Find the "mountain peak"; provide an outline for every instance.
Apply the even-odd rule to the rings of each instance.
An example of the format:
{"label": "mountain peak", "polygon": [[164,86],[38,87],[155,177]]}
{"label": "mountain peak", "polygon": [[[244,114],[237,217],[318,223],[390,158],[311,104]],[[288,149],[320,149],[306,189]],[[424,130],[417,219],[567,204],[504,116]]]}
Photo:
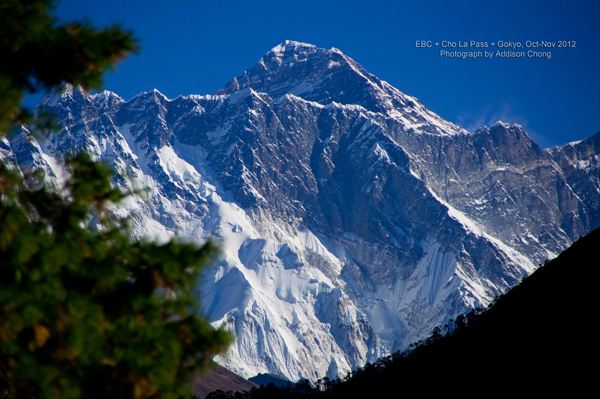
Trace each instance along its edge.
{"label": "mountain peak", "polygon": [[261,59],[263,62],[273,57],[282,58],[287,56],[293,58],[297,61],[305,59],[315,54],[328,57],[334,56],[341,56],[346,58],[342,51],[334,47],[328,50],[316,46],[312,44],[295,41],[287,40],[273,48]]}
{"label": "mountain peak", "polygon": [[[376,77],[368,72],[360,65],[335,48],[328,50],[305,43],[287,40],[272,49],[260,59],[256,65],[228,83],[224,89],[215,94],[231,94],[249,87],[257,91],[269,94],[272,98],[277,99],[287,94],[293,94],[310,101],[315,101],[323,105],[335,101],[341,104],[357,104],[362,105],[364,94],[384,90],[382,82]],[[370,110],[376,110],[371,107],[365,106]],[[372,95],[368,101],[373,102]],[[381,111],[380,107],[374,107]]]}
{"label": "mountain peak", "polygon": [[310,50],[315,50],[318,48],[314,45],[310,44],[296,41],[287,40],[282,43],[276,46],[269,51],[267,55],[272,53],[277,54],[282,54],[288,52],[300,52]]}
{"label": "mountain peak", "polygon": [[414,98],[406,95],[367,71],[358,63],[335,48],[328,50],[304,43],[292,41],[285,41],[275,47],[259,60],[257,64],[229,82],[224,89],[218,91],[216,95],[225,95],[234,93],[250,87],[255,91],[265,93],[276,101],[288,94],[325,106],[333,102],[344,105],[360,106],[367,111],[374,112],[397,120],[409,129],[421,131],[424,126],[431,133],[444,135],[449,134],[466,133],[466,131],[442,119],[427,109]]}
{"label": "mountain peak", "polygon": [[65,83],[58,88],[50,90],[42,100],[38,106],[52,107],[56,106],[59,102],[64,101],[72,100],[74,96],[81,97],[85,97],[89,94],[79,85],[73,85],[69,83]]}
{"label": "mountain peak", "polygon": [[155,88],[149,91],[142,92],[134,96],[130,101],[134,103],[139,102],[158,102],[171,101],[167,97]]}

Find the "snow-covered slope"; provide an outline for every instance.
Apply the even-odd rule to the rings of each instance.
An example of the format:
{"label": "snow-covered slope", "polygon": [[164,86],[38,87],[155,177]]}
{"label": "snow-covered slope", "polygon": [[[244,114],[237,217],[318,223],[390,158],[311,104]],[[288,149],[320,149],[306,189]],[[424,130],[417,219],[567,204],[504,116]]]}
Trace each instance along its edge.
{"label": "snow-covered slope", "polygon": [[483,306],[534,270],[537,264],[565,249],[576,238],[599,226],[598,134],[579,144],[542,151],[520,127],[499,123],[471,134],[435,115],[416,100],[381,81],[337,49],[326,50],[289,40],[274,48],[254,66],[215,95],[179,97],[171,101],[157,91],[143,93],[126,102],[110,91],[91,96],[74,87],[46,98],[40,106],[55,113],[65,125],[62,132],[41,143],[21,135],[0,142],[0,158],[17,166],[45,170],[49,179],[61,180],[60,159],[70,153],[85,151],[116,166],[115,183],[124,188],[151,188],[147,199],[131,198],[117,211],[131,216],[134,235],[163,240],[176,236],[201,243],[211,235],[221,241],[225,255],[198,283],[203,309],[215,325],[227,325],[237,336],[228,354],[215,360],[246,378],[261,373],[276,373],[292,380],[343,376],[350,370],[427,336],[435,326],[474,306]]}

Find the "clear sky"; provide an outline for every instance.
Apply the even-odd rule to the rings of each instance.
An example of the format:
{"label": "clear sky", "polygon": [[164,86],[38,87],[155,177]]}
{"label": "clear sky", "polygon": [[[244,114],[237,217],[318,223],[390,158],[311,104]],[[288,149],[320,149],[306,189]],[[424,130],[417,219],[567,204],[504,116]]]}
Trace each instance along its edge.
{"label": "clear sky", "polygon": [[[541,147],[550,147],[585,138],[600,131],[600,1],[507,0],[503,1],[427,1],[279,0],[217,0],[211,1],[189,0],[62,0],[54,14],[66,21],[89,18],[94,26],[101,27],[117,22],[134,33],[141,43],[142,51],[119,64],[117,71],[107,75],[104,88],[113,91],[127,100],[141,92],[157,89],[169,98],[191,94],[213,94],[233,78],[254,65],[269,50],[285,40],[301,41],[325,48],[336,47],[362,65],[369,71],[405,93],[416,97],[427,107],[441,116],[472,131],[482,125],[491,125],[497,120],[521,124]],[[520,58],[464,59],[440,57],[440,50],[455,51],[529,51],[551,51],[550,58]],[[547,41],[557,43],[552,49],[525,48],[527,41],[536,42]],[[471,41],[488,42],[488,48],[458,48],[460,44]],[[513,50],[490,45],[499,42],[520,42],[523,48]],[[441,43],[437,48],[415,48],[415,42],[421,40]],[[456,42],[456,48],[441,48],[442,41]],[[558,48],[561,41],[575,43],[575,48]]]}

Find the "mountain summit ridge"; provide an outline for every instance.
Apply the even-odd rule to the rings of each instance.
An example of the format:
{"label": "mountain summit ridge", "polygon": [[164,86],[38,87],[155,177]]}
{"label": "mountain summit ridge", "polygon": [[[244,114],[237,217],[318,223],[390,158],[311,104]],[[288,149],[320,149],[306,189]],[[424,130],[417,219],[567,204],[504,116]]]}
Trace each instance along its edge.
{"label": "mountain summit ridge", "polygon": [[351,104],[363,106],[366,110],[381,113],[389,117],[395,118],[416,131],[433,126],[432,132],[445,135],[450,134],[467,133],[464,129],[444,120],[426,108],[415,98],[404,94],[386,82],[369,73],[359,64],[336,48],[328,50],[300,42],[285,41],[268,52],[256,65],[228,83],[217,94],[228,94],[250,87],[258,92],[265,92],[275,100],[286,94],[293,94],[302,98],[325,105],[334,102],[341,104]]}
{"label": "mountain summit ridge", "polygon": [[471,134],[436,115],[414,99],[372,75],[342,53],[296,42],[283,42],[215,95],[167,98],[157,91],[142,93],[128,101],[107,92],[92,96],[74,88],[45,99],[41,105],[58,116],[64,126],[62,133],[38,142],[23,135],[0,141],[0,159],[17,167],[42,169],[49,179],[59,180],[61,173],[54,160],[82,150],[115,166],[115,184],[125,189],[149,187],[149,201],[130,197],[115,213],[130,216],[134,236],[164,240],[177,235],[200,243],[212,235],[223,241],[224,256],[198,283],[203,310],[215,325],[225,324],[237,337],[228,354],[215,360],[245,378],[264,372],[281,375],[291,380],[334,378],[429,335],[433,328],[473,307],[484,306],[533,271],[536,265],[566,249],[577,237],[600,225],[598,134],[574,147],[542,151],[519,126],[499,123]]}

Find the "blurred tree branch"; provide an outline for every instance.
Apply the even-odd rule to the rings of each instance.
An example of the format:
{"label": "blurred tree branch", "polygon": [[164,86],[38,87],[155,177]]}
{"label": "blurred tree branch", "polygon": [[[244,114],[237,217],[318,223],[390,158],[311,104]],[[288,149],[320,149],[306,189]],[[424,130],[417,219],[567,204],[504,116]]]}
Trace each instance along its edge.
{"label": "blurred tree branch", "polygon": [[[219,251],[210,241],[202,247],[173,241],[160,245],[150,242],[130,240],[126,220],[115,218],[106,208],[127,195],[112,187],[110,180],[113,170],[81,153],[64,164],[69,176],[59,191],[47,184],[43,176],[34,171],[24,171],[0,158],[0,393],[3,398],[174,398],[192,396],[186,383],[192,371],[202,369],[213,355],[224,351],[232,338],[224,329],[215,330],[200,313],[194,290],[201,271],[213,262]],[[53,89],[67,82],[89,88],[100,88],[103,74],[129,53],[139,51],[139,45],[132,35],[118,26],[96,31],[88,22],[60,24],[49,14],[55,3],[50,0],[3,0],[0,4],[0,140],[9,140],[10,132],[23,123],[47,125],[22,105],[25,94]]]}

